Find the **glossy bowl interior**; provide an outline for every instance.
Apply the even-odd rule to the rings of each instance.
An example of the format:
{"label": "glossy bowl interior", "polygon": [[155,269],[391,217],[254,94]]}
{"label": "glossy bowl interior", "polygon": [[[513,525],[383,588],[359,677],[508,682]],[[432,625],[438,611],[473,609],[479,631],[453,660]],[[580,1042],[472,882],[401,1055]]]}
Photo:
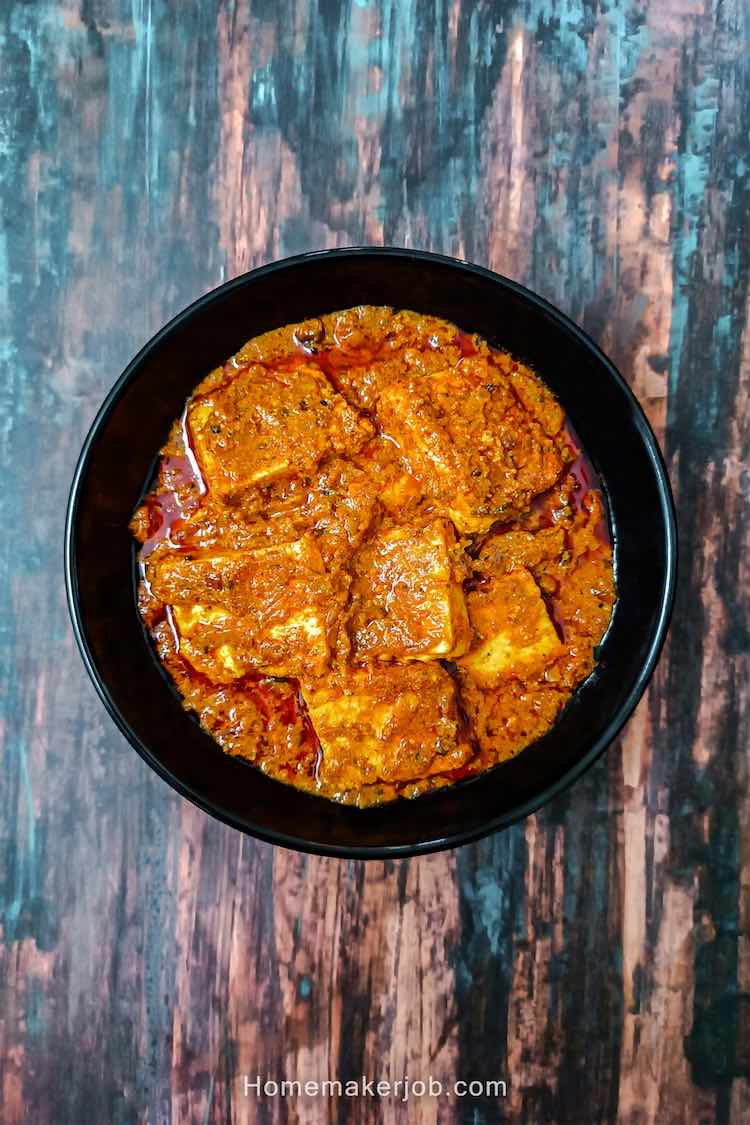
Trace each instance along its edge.
{"label": "glossy bowl interior", "polygon": [[[137,751],[176,790],[227,823],[269,841],[314,852],[353,857],[406,855],[454,846],[504,827],[530,813],[577,778],[609,744],[631,713],[651,676],[668,626],[675,577],[676,539],[671,492],[656,441],[638,404],[614,367],[583,332],[554,308],[522,287],[480,268],[443,257],[407,250],[353,249],[306,255],[260,268],[206,295],[166,326],[131,363],[109,394],[89,433],[74,477],[66,530],[66,582],[75,632],[86,666],[108,710]],[[409,802],[399,801],[362,812],[301,793],[224,754],[184,708],[154,656],[135,607],[135,550],[127,524],[154,470],[156,454],[194,385],[249,338],[274,327],[356,304],[385,304],[440,315],[506,349],[535,368],[559,397],[603,482],[613,525],[619,598],[595,673],[581,686],[551,732],[519,756],[481,776]]]}

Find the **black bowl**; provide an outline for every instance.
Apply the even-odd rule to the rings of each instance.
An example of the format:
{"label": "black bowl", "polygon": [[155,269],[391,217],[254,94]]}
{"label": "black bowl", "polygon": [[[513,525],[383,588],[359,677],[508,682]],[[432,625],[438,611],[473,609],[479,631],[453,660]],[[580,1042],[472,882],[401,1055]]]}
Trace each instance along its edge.
{"label": "black bowl", "polygon": [[[595,761],[628,720],[652,673],[668,627],[675,581],[676,530],[670,485],[656,441],[638,403],[613,365],[578,327],[548,303],[518,285],[481,268],[441,256],[408,250],[364,248],[312,253],[261,267],[214,290],[176,317],[149,342],[118,379],[92,425],[75,472],[67,516],[65,554],[67,592],[76,638],[89,673],[111,716],[142,757],[179,792],[225,822],[268,841],[313,852],[357,858],[410,855],[455,846],[510,825],[564,790]],[[156,454],[194,386],[252,336],[281,325],[357,304],[384,304],[440,315],[508,350],[534,367],[557,394],[604,484],[612,523],[619,597],[596,671],[580,688],[552,730],[523,754],[483,775],[420,798],[366,810],[350,809],[287,787],[242,762],[226,756],[181,705],[153,653],[136,610],[134,546],[127,524],[154,471]]]}

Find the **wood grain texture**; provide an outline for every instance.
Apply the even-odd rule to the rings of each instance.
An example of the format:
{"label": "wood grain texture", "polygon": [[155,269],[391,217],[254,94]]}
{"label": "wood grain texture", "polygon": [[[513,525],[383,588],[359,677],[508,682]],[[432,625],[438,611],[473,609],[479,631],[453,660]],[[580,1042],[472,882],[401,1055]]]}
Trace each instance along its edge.
{"label": "wood grain texture", "polygon": [[[504,0],[7,0],[0,8],[0,305],[2,509],[0,608],[2,783],[0,814],[0,1090],[3,1125],[22,1123],[469,1122],[676,1124],[750,1122],[750,731],[749,726],[750,16],[744,0]],[[368,865],[305,857],[247,840],[176,797],[127,746],[104,713],[73,646],[62,589],[61,544],[65,497],[80,443],[101,399],[129,358],[168,317],[217,283],[262,262],[309,248],[380,241],[436,249],[487,264],[548,296],[603,344],[635,389],[663,443],[679,506],[681,549],[678,598],[670,639],[649,692],[620,740],[573,790],[507,833],[443,856]],[[246,1098],[242,1077],[274,1079],[506,1079],[507,1098]]]}

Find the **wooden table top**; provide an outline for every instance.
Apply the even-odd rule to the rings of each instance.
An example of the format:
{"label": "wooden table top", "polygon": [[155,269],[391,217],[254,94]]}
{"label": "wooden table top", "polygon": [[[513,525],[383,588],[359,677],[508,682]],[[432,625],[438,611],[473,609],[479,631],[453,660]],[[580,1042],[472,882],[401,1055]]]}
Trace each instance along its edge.
{"label": "wooden table top", "polygon": [[[749,469],[750,27],[744,0],[38,0],[6,0],[0,13],[0,185],[4,213],[0,247],[1,446],[4,469],[0,630],[3,768],[0,869],[0,1088],[3,1125],[207,1122],[691,1123],[750,1121]],[[569,792],[512,830],[456,851],[411,861],[356,863],[308,857],[245,839],[178,797],[130,749],[102,708],[73,644],[62,581],[62,530],[68,486],[82,439],[104,395],[132,355],[174,313],[220,282],[263,262],[309,249],[363,243],[414,245],[471,259],[527,284],[570,314],[605,348],[629,380],[662,442],[679,506],[681,565],[672,634],[647,696],[612,750]],[[253,1090],[258,1081],[402,1080],[442,1082],[441,1096],[394,1094]],[[503,1088],[455,1091],[454,1082],[505,1081]]]}

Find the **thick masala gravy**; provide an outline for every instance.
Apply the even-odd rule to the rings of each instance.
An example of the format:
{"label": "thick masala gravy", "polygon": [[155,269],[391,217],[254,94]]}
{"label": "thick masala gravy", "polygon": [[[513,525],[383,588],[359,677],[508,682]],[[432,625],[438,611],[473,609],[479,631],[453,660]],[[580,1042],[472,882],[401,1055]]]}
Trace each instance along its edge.
{"label": "thick masala gravy", "polygon": [[286,326],[256,337],[195,388],[163,449],[155,485],[130,524],[140,545],[139,609],[159,656],[186,704],[225,752],[245,759],[277,779],[334,800],[361,806],[419,794],[486,770],[522,750],[548,731],[578,685],[590,674],[615,601],[612,552],[602,494],[560,406],[537,374],[485,341],[433,316],[366,305]]}

